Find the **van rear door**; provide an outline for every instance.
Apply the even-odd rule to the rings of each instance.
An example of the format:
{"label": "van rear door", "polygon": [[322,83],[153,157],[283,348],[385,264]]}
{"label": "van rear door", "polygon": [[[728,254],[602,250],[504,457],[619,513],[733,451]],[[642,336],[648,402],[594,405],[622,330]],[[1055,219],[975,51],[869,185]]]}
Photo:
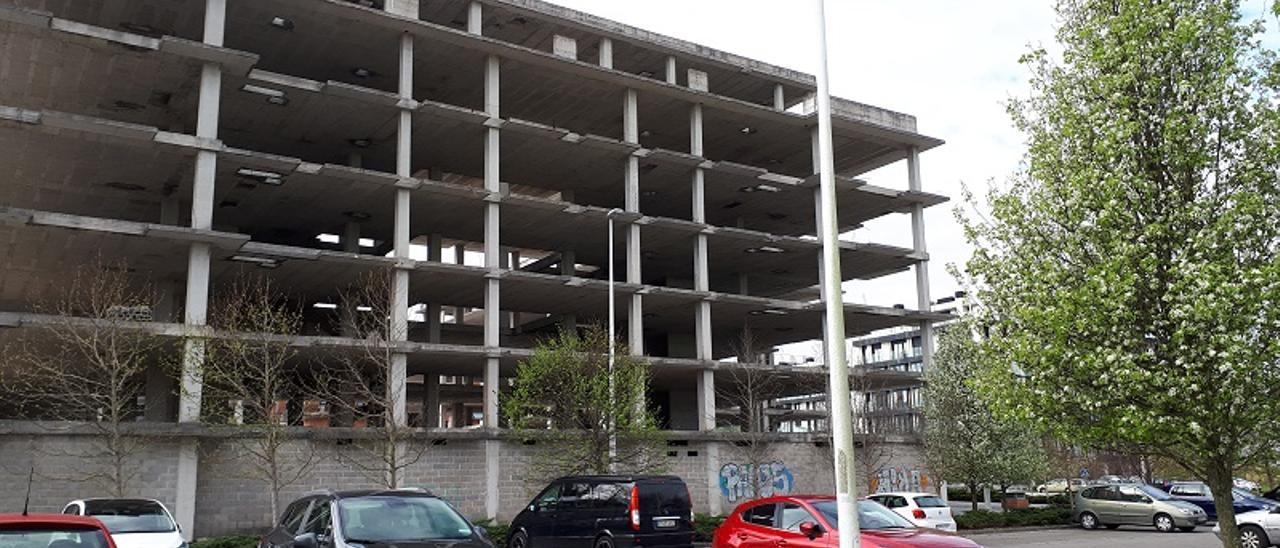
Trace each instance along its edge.
{"label": "van rear door", "polygon": [[[646,537],[645,545],[686,545],[690,542],[693,529],[690,494],[685,483],[675,478],[652,478],[637,482],[640,506],[640,533]],[[652,539],[647,535],[655,535]]]}

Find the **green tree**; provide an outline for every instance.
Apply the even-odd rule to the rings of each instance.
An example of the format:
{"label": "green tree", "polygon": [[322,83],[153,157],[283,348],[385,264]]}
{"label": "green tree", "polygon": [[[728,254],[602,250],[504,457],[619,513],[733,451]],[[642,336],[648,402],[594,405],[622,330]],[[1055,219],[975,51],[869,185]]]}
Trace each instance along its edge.
{"label": "green tree", "polygon": [[976,251],[967,269],[995,336],[985,345],[990,367],[980,384],[984,394],[1012,416],[1031,420],[1061,438],[1091,447],[1137,447],[1169,458],[1212,486],[1227,546],[1239,546],[1230,490],[1233,474],[1271,444],[1280,414],[1280,259],[1280,190],[1276,185],[1280,158],[1280,70],[1275,53],[1260,46],[1261,23],[1242,21],[1239,0],[1062,0],[1058,2],[1060,57],[1039,49],[1023,58],[1032,75],[1030,96],[1009,105],[1015,125],[1028,136],[1024,168],[989,196],[990,216],[960,215]]}
{"label": "green tree", "polygon": [[621,472],[639,473],[658,469],[661,443],[653,416],[646,404],[645,391],[649,377],[647,364],[629,355],[625,346],[617,345],[611,381],[608,363],[609,332],[598,326],[591,326],[581,334],[566,331],[537,345],[532,356],[519,364],[512,391],[503,400],[503,417],[514,431],[538,442],[534,452],[530,481],[539,483],[561,475]]}
{"label": "green tree", "polygon": [[940,478],[962,481],[969,489],[972,509],[977,510],[978,491],[982,485],[997,485],[1002,489],[1016,483],[1029,482],[1044,472],[1047,460],[1039,439],[1026,425],[996,416],[979,396],[973,382],[982,369],[980,343],[974,338],[969,324],[958,322],[941,331],[939,345],[932,367],[926,372],[924,441],[926,460],[932,472]]}

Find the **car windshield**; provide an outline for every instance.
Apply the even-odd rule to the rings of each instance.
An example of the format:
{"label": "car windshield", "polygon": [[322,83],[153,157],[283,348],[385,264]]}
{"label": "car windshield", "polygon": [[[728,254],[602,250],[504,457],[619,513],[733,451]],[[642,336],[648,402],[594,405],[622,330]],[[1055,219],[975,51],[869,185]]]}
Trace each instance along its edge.
{"label": "car windshield", "polygon": [[147,500],[91,500],[85,502],[85,515],[92,516],[103,522],[112,534],[173,532],[176,528],[173,522],[158,502]]}
{"label": "car windshield", "polygon": [[37,528],[19,526],[12,528],[0,529],[0,548],[107,548],[107,543],[105,537],[99,529],[68,529],[53,527],[41,527]]}
{"label": "car windshield", "polygon": [[[858,517],[859,525],[862,530],[912,529],[916,527],[904,518],[878,503],[871,501],[858,501]],[[813,505],[834,528],[839,529],[837,513],[837,507],[835,501],[828,500],[816,502]]]}
{"label": "car windshield", "polygon": [[1154,500],[1159,501],[1171,500],[1175,498],[1164,491],[1149,485],[1143,485],[1138,488],[1148,496]]}
{"label": "car windshield", "polygon": [[369,496],[339,500],[337,505],[343,535],[348,541],[360,543],[378,543],[471,538],[473,532],[469,523],[444,501],[430,497]]}

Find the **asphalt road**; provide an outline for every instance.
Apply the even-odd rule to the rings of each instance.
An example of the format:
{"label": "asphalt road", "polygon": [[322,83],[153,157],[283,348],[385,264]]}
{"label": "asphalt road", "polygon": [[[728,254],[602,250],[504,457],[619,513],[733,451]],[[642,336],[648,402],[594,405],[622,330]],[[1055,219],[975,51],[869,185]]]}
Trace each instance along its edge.
{"label": "asphalt road", "polygon": [[963,535],[988,548],[1017,547],[1042,548],[1063,548],[1104,547],[1127,548],[1216,548],[1222,546],[1210,528],[1201,528],[1189,533],[1160,533],[1150,529],[1124,527],[1117,530],[1088,531],[1077,528],[997,533],[983,533]]}

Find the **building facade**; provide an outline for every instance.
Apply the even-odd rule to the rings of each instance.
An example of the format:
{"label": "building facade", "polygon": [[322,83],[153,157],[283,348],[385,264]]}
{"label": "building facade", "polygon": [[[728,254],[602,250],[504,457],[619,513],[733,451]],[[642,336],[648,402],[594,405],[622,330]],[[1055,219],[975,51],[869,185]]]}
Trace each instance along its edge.
{"label": "building facade", "polygon": [[[532,0],[11,0],[0,5],[0,280],[0,334],[21,332],[51,320],[37,304],[53,296],[94,256],[119,264],[162,295],[143,328],[176,341],[177,374],[156,366],[146,380],[147,480],[175,510],[186,531],[201,535],[249,528],[262,509],[236,509],[249,517],[211,518],[237,499],[233,459],[201,427],[203,346],[191,333],[207,334],[211,299],[245,270],[267,276],[306,311],[301,335],[292,337],[304,362],[354,343],[343,328],[340,292],[369,270],[393,270],[388,307],[396,338],[388,382],[401,387],[395,420],[418,427],[440,447],[414,472],[477,517],[508,517],[523,504],[520,444],[505,441],[499,418],[500,391],[539,338],[606,317],[608,271],[616,269],[619,333],[629,351],[651,363],[649,399],[672,438],[672,469],[688,471],[700,510],[716,512],[732,502],[720,473],[734,452],[717,421],[717,377],[738,333],[749,328],[762,348],[821,338],[824,303],[815,290],[819,278],[812,76]],[[836,98],[833,124],[840,228],[845,232],[881,215],[911,216],[913,247],[839,242],[843,278],[868,279],[915,268],[920,303],[930,303],[923,209],[946,199],[922,190],[918,155],[942,142],[919,133],[911,116]],[[75,446],[86,432],[70,424],[52,433],[20,421],[4,421],[1,453],[39,466],[39,447]],[[924,328],[941,316],[927,310],[849,304],[843,308],[849,337],[899,325]],[[906,191],[868,185],[856,176],[896,162],[907,162]],[[331,468],[305,484],[343,487],[360,483],[346,471]],[[795,367],[789,391],[805,394],[821,368]],[[294,402],[315,428],[331,426],[321,403]],[[53,508],[74,485],[35,491],[36,502]],[[824,489],[819,456],[802,456],[813,477],[809,490]],[[858,374],[875,383],[899,383],[896,376],[865,367]],[[798,435],[790,443],[821,454],[812,437]],[[304,432],[297,443],[324,443]]]}

